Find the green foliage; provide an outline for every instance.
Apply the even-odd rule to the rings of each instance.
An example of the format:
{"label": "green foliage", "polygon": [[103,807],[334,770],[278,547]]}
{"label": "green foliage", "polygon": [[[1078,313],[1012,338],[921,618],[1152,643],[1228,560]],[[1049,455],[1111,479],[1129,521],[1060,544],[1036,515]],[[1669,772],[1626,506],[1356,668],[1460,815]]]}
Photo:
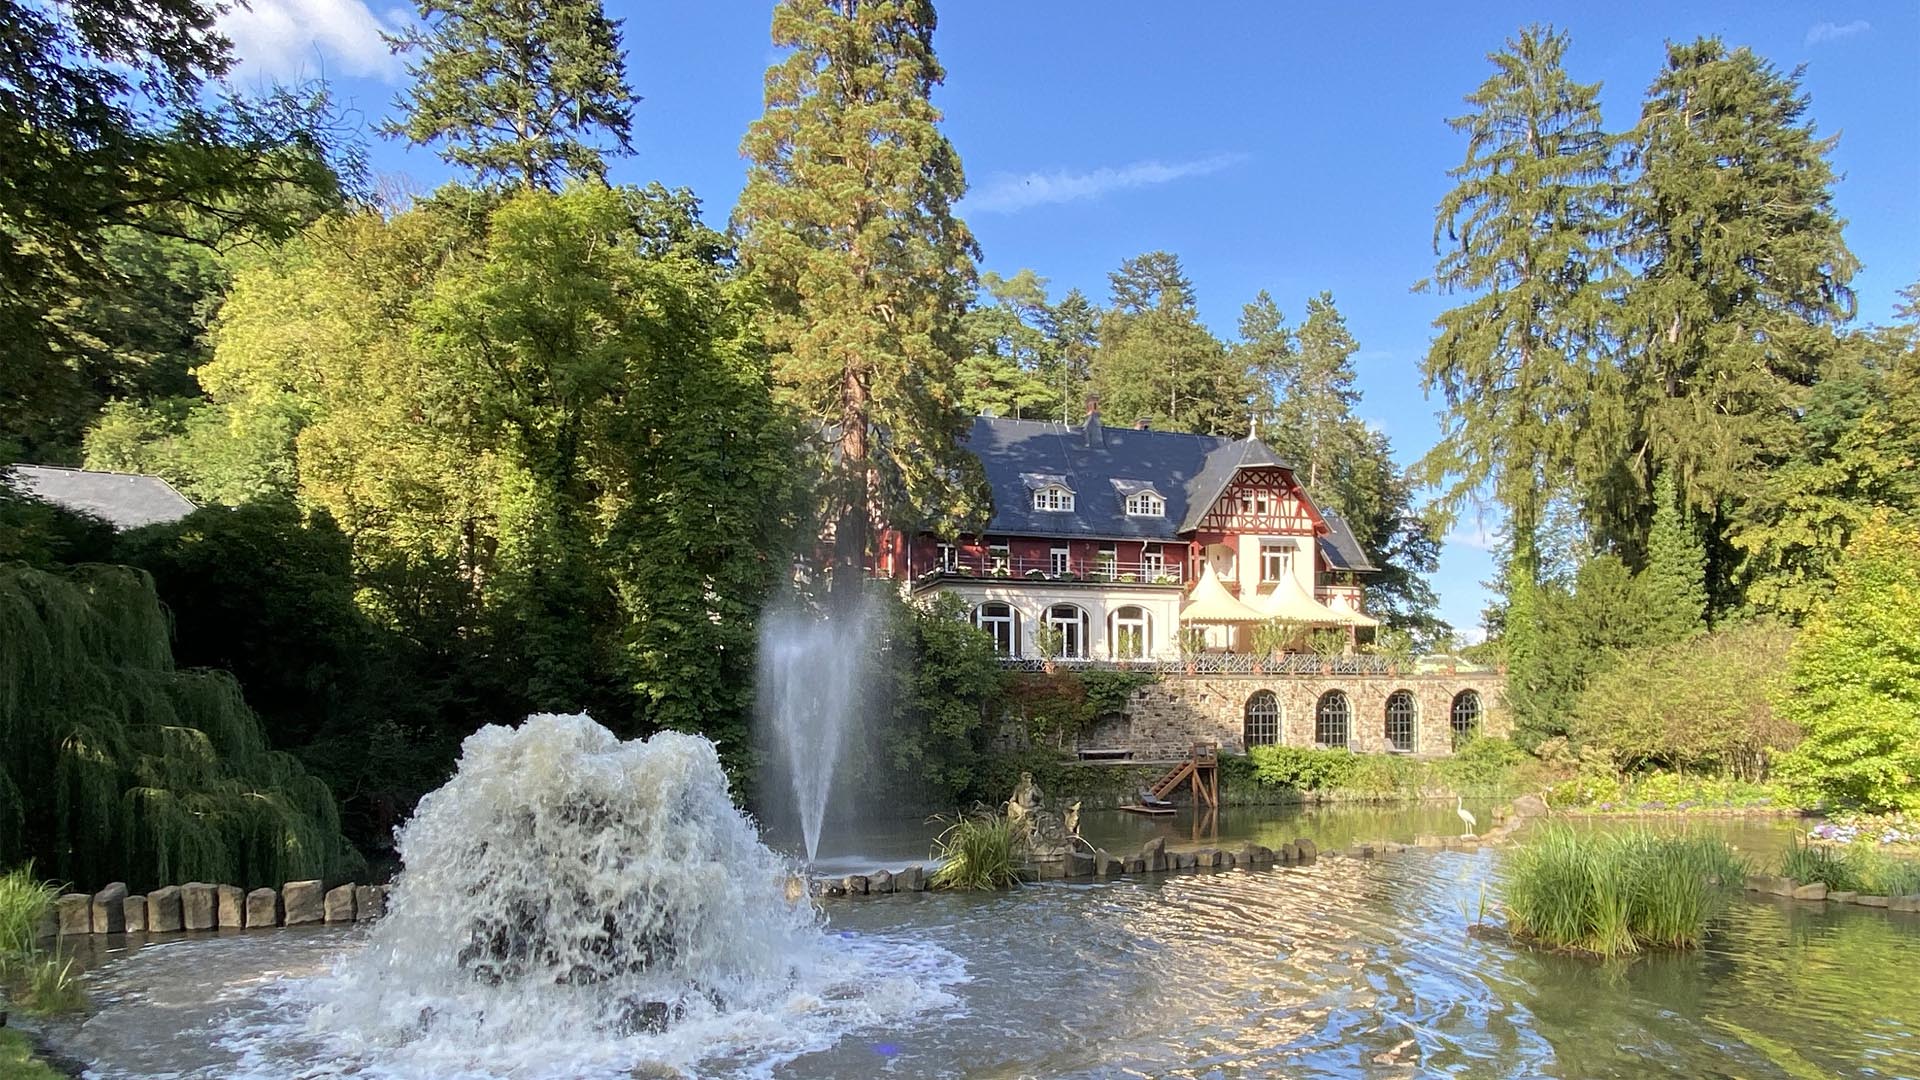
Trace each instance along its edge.
{"label": "green foliage", "polygon": [[946,825],[934,842],[933,858],[940,864],[930,877],[932,888],[946,890],[987,890],[1007,888],[1019,882],[1024,846],[1022,835],[1005,816],[997,813],[984,813],[949,819],[935,818]]}
{"label": "green foliage", "polygon": [[992,303],[972,306],[965,315],[962,330],[970,354],[955,368],[960,406],[965,413],[1039,419],[1066,416],[1065,409],[1072,404],[1063,396],[1078,387],[1060,356],[1062,345],[1048,330],[1055,317],[1046,295],[1046,281],[1029,270],[1022,270],[1009,279],[987,271],[981,275],[981,284]]}
{"label": "green foliage", "polygon": [[1164,430],[1238,434],[1246,432],[1245,400],[1249,389],[1243,366],[1232,361],[1224,345],[1199,322],[1192,288],[1176,255],[1156,250],[1127,260],[1111,275],[1113,306],[1099,321],[1099,349],[1093,360],[1093,387],[1106,414],[1128,422],[1144,418]]}
{"label": "green foliage", "polygon": [[0,876],[0,964],[7,957],[28,953],[34,947],[34,932],[41,918],[52,909],[59,892],[58,886],[35,877],[30,861]]}
{"label": "green foliage", "polygon": [[[1003,797],[982,791],[989,723],[997,718],[1003,698],[1003,675],[991,637],[969,623],[965,606],[957,597],[942,594],[930,604],[892,603],[884,675],[890,680],[888,721],[878,737],[878,755],[890,768],[881,771],[888,780],[910,779],[917,790],[907,793],[922,806],[957,806],[975,792],[987,800]],[[874,797],[900,797],[901,791],[874,792]]]}
{"label": "green foliage", "polygon": [[89,1000],[82,985],[83,970],[75,958],[55,953],[49,954],[31,954],[0,962],[0,976],[8,985],[8,995],[28,1013],[45,1016],[79,1012],[86,1008]]}
{"label": "green foliage", "polygon": [[1639,830],[1624,832],[1579,830],[1563,825],[1550,825],[1528,838],[1507,856],[1502,893],[1510,927],[1515,934],[1551,946],[1612,957],[1650,948],[1691,948],[1703,943],[1709,924],[1723,912],[1731,891],[1740,887],[1746,867],[1724,841],[1704,836],[1661,836]]}
{"label": "green foliage", "polygon": [[1920,810],[1920,555],[1911,532],[1882,517],[1856,533],[1837,569],[1834,595],[1818,606],[1791,650],[1786,676],[1774,701],[1781,715],[1805,732],[1805,740],[1779,762],[1779,773],[1804,801],[1868,810]]}
{"label": "green foliage", "polygon": [[419,21],[387,39],[397,54],[418,54],[407,70],[415,82],[396,103],[401,115],[382,124],[381,131],[416,145],[440,144],[442,160],[471,170],[481,183],[498,180],[526,188],[560,189],[568,179],[605,179],[602,138],[623,154],[631,152],[629,133],[634,98],[627,85],[618,20],[607,19],[601,0],[558,0],[536,5],[500,5],[461,0],[418,0]]}
{"label": "green foliage", "polygon": [[1549,786],[1546,797],[1552,807],[1633,813],[1646,810],[1743,809],[1777,806],[1782,802],[1780,789],[1772,784],[1732,777],[1676,772],[1655,772],[1626,777],[1611,772],[1589,771]]}
{"label": "green foliage", "polygon": [[352,865],[330,792],[291,758],[270,748],[232,678],[220,672],[176,672],[170,655],[165,617],[144,574],[124,567],[82,567],[63,575],[17,567],[0,569],[0,826],[0,863],[33,858],[76,883],[126,880],[136,888],[193,878],[256,885],[338,874]]}
{"label": "green foliage", "polygon": [[989,510],[979,462],[957,445],[968,421],[957,405],[953,369],[963,351],[960,326],[974,282],[975,238],[952,211],[965,188],[957,154],[940,130],[930,94],[945,76],[932,48],[936,16],[929,0],[879,0],[846,6],[784,0],[773,11],[772,39],[782,56],[767,72],[764,114],[752,124],[741,146],[750,170],[735,213],[742,264],[766,300],[756,325],[773,353],[773,368],[786,397],[835,441],[832,454],[822,454],[824,521],[833,522],[839,572],[856,577],[875,521],[923,521],[942,532],[978,530]]}
{"label": "green foliage", "polygon": [[1829,845],[1813,844],[1795,837],[1781,857],[1781,874],[1803,884],[1823,883],[1832,891],[1862,891],[1860,877],[1854,865],[1846,858],[1847,852]]}
{"label": "green foliage", "polygon": [[1654,487],[1655,510],[1648,538],[1646,563],[1638,576],[1650,618],[1645,644],[1655,646],[1683,640],[1704,630],[1707,596],[1705,587],[1706,551],[1687,510],[1681,504],[1672,476],[1663,473]]}
{"label": "green foliage", "polygon": [[1452,756],[1437,764],[1458,788],[1496,788],[1509,784],[1512,772],[1527,760],[1527,756],[1507,738],[1476,734],[1467,737],[1456,746]]}
{"label": "green foliage", "polygon": [[1030,745],[1059,749],[1092,722],[1097,715],[1089,703],[1087,685],[1077,671],[1058,671],[1051,673],[1012,673],[1007,678],[1007,695],[1012,711],[1022,722]]}
{"label": "green foliage", "polygon": [[7,1080],[64,1080],[65,1074],[57,1071],[34,1056],[32,1041],[24,1034],[10,1028],[0,1028],[0,1078]]}
{"label": "green foliage", "polygon": [[1261,784],[1290,788],[1300,791],[1328,791],[1350,788],[1361,758],[1348,750],[1272,745],[1251,747],[1248,755],[1253,764],[1253,775]]}
{"label": "green foliage", "polygon": [[1158,681],[1158,676],[1148,673],[1121,671],[1088,670],[1076,673],[1083,687],[1085,706],[1093,719],[1124,712],[1136,691]]}
{"label": "green foliage", "polygon": [[1789,749],[1798,741],[1798,730],[1773,706],[1774,687],[1793,643],[1793,632],[1767,622],[1731,625],[1674,645],[1642,647],[1624,651],[1612,665],[1592,675],[1573,702],[1570,732],[1577,742],[1606,752],[1617,767],[1631,772],[1650,768],[1717,772],[1752,780],[1764,779],[1773,756]]}

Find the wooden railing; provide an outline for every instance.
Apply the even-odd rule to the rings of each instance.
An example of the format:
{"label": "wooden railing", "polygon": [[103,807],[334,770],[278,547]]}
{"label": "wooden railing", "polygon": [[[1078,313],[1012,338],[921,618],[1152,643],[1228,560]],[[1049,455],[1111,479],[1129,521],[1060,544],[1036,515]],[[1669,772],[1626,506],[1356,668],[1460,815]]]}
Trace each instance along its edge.
{"label": "wooden railing", "polygon": [[[1390,657],[1367,654],[1325,656],[1302,654],[1260,657],[1247,653],[1206,652],[1187,659],[1166,659],[1158,658],[1126,660],[1058,658],[1050,662],[1058,668],[1080,670],[1114,670],[1166,674],[1368,675],[1416,674],[1413,668]],[[1050,663],[1042,658],[1002,656],[1001,666],[1014,670],[1040,671]],[[1417,674],[1446,674],[1436,670]]]}
{"label": "wooden railing", "polygon": [[1097,557],[1068,557],[1058,561],[1050,557],[1002,557],[953,554],[944,562],[917,575],[916,582],[944,579],[983,579],[1044,582],[1079,582],[1174,586],[1182,584],[1184,566],[1177,562],[1151,563],[1108,560]]}

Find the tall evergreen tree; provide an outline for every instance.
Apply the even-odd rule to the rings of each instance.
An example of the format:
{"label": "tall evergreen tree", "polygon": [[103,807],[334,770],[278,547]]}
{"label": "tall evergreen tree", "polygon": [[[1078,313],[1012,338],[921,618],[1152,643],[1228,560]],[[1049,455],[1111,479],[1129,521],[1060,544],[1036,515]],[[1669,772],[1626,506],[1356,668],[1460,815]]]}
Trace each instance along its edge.
{"label": "tall evergreen tree", "polygon": [[791,399],[832,433],[833,478],[826,493],[827,515],[835,524],[837,572],[857,574],[875,524],[908,515],[946,529],[977,523],[986,506],[977,461],[957,448],[966,419],[958,405],[953,369],[962,350],[958,331],[974,282],[975,240],[952,208],[966,187],[958,156],[939,128],[940,114],[929,97],[944,75],[932,48],[937,15],[929,0],[783,0],[775,10],[771,37],[788,54],[766,72],[765,114],[752,124],[742,144],[751,168],[735,214],[743,263],[762,285],[769,305],[761,329],[775,352],[775,374]]}
{"label": "tall evergreen tree", "polygon": [[1107,413],[1128,422],[1144,418],[1158,427],[1195,432],[1244,434],[1248,427],[1248,384],[1241,369],[1230,359],[1224,345],[1199,321],[1192,287],[1177,256],[1162,250],[1126,259],[1110,277],[1113,305],[1100,321],[1100,345],[1093,362],[1092,385]]}
{"label": "tall evergreen tree", "polygon": [[1359,348],[1329,292],[1323,292],[1308,301],[1307,318],[1294,334],[1296,346],[1283,371],[1283,392],[1276,409],[1280,430],[1296,434],[1293,461],[1310,490],[1318,491],[1323,479],[1331,483],[1345,464],[1364,455],[1366,430],[1351,411],[1360,398],[1354,387],[1353,355]]}
{"label": "tall evergreen tree", "polygon": [[964,317],[963,333],[969,354],[957,367],[961,408],[969,414],[988,414],[1021,418],[1041,418],[1059,414],[1058,385],[1049,382],[1047,375],[1058,365],[1052,356],[1054,343],[1047,330],[1051,312],[1046,295],[1046,280],[1024,268],[1009,279],[988,271],[980,277],[989,302],[973,306]]}
{"label": "tall evergreen tree", "polygon": [[387,39],[394,52],[419,54],[407,69],[415,84],[395,101],[399,116],[382,124],[382,132],[416,145],[440,144],[443,160],[470,169],[482,183],[498,180],[525,188],[559,189],[569,178],[604,178],[606,145],[621,153],[631,153],[630,128],[634,98],[628,86],[620,40],[620,21],[607,18],[601,0],[417,0],[421,23]]}
{"label": "tall evergreen tree", "polygon": [[1421,289],[1473,295],[1441,316],[1423,369],[1428,390],[1440,389],[1448,405],[1444,436],[1421,464],[1429,481],[1452,480],[1441,501],[1448,507],[1489,490],[1508,513],[1516,571],[1531,579],[1538,574],[1534,536],[1549,498],[1566,487],[1596,389],[1603,283],[1611,272],[1608,239],[1612,229],[1613,141],[1601,127],[1598,83],[1575,83],[1562,67],[1569,40],[1565,32],[1529,27],[1490,58],[1497,71],[1467,99],[1471,111],[1448,122],[1469,139],[1466,160],[1449,174],[1459,182],[1438,206],[1434,243],[1440,262]]}
{"label": "tall evergreen tree", "polygon": [[1283,425],[1277,408],[1292,383],[1290,377],[1296,363],[1294,334],[1278,305],[1266,290],[1261,290],[1252,301],[1243,307],[1238,326],[1238,340],[1232,347],[1233,359],[1245,371],[1252,397],[1251,410],[1257,421],[1257,432],[1271,442]]}
{"label": "tall evergreen tree", "polygon": [[1848,283],[1856,267],[1831,200],[1833,139],[1814,135],[1798,71],[1784,75],[1746,49],[1729,50],[1715,38],[1668,46],[1667,67],[1650,87],[1630,153],[1639,173],[1631,188],[1628,249],[1641,271],[1628,295],[1628,369],[1645,415],[1643,455],[1657,473],[1672,472],[1682,497],[1705,516],[1710,555],[1708,591],[1716,609],[1735,603],[1734,552],[1722,542],[1732,505],[1760,482],[1763,473],[1786,460],[1794,447],[1796,417],[1823,357],[1834,349],[1833,326],[1853,312]]}
{"label": "tall evergreen tree", "polygon": [[1704,629],[1707,604],[1705,585],[1706,552],[1690,512],[1680,501],[1676,483],[1670,475],[1661,474],[1654,487],[1655,508],[1647,545],[1647,561],[1639,576],[1650,614],[1651,639],[1643,644],[1654,645],[1679,641]]}
{"label": "tall evergreen tree", "polygon": [[1099,311],[1083,292],[1075,287],[1050,310],[1047,322],[1053,366],[1043,373],[1047,384],[1059,390],[1060,419],[1063,423],[1072,420],[1071,410],[1083,400],[1091,384],[1093,359],[1099,342]]}

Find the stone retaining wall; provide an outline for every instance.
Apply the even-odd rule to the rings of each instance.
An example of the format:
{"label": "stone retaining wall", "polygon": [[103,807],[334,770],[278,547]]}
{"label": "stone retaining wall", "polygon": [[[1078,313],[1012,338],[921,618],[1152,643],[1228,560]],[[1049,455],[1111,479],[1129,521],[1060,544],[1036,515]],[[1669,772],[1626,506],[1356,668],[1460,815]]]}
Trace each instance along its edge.
{"label": "stone retaining wall", "polygon": [[1920,895],[1892,896],[1859,893],[1852,891],[1830,891],[1827,885],[1821,882],[1801,883],[1789,877],[1772,875],[1752,875],[1745,878],[1745,891],[1797,900],[1830,903],[1841,903],[1900,912],[1920,913]]}
{"label": "stone retaining wall", "polygon": [[1495,735],[1509,735],[1512,721],[1504,700],[1504,676],[1489,672],[1409,675],[1258,675],[1168,676],[1135,691],[1122,717],[1097,724],[1093,733],[1099,744],[1088,743],[1080,749],[1129,750],[1137,760],[1183,759],[1194,743],[1216,744],[1229,751],[1243,752],[1247,704],[1256,692],[1271,691],[1281,709],[1280,743],[1291,746],[1314,746],[1316,708],[1322,696],[1332,690],[1346,693],[1350,708],[1348,745],[1357,752],[1393,752],[1384,727],[1387,697],[1406,689],[1415,699],[1415,739],[1412,755],[1445,756],[1452,753],[1451,707],[1458,693],[1476,691],[1481,701],[1480,731]]}
{"label": "stone retaining wall", "polygon": [[125,883],[112,883],[95,894],[73,893],[61,895],[36,932],[36,937],[67,937],[94,934],[147,933],[369,922],[385,914],[388,886],[346,884],[327,890],[319,879],[286,883],[280,891],[264,887],[247,892],[234,885],[193,882],[155,889],[144,895],[130,895]]}

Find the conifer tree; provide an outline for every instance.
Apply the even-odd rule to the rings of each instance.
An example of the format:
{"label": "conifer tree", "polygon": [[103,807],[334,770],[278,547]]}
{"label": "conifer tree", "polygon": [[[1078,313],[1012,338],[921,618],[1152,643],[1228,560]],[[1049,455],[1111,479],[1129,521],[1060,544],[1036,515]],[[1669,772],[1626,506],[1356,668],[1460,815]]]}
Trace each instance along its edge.
{"label": "conifer tree", "polygon": [[1796,413],[1823,357],[1834,349],[1833,325],[1853,312],[1848,283],[1856,267],[1830,199],[1835,176],[1827,159],[1835,140],[1814,135],[1798,71],[1784,75],[1744,48],[1730,51],[1716,38],[1668,46],[1667,67],[1649,89],[1630,155],[1639,173],[1630,190],[1627,247],[1640,272],[1628,294],[1628,371],[1645,415],[1644,455],[1657,473],[1671,473],[1685,502],[1705,515],[1710,544],[1709,595],[1716,608],[1733,603],[1731,550],[1719,544],[1732,503],[1747,496],[1765,471],[1787,459],[1796,443]]}
{"label": "conifer tree", "polygon": [[1244,372],[1231,361],[1223,344],[1199,322],[1192,287],[1177,256],[1162,250],[1126,259],[1109,277],[1112,287],[1112,307],[1100,321],[1100,347],[1093,360],[1093,385],[1105,411],[1127,422],[1145,418],[1160,428],[1208,433],[1244,434],[1248,426],[1248,387]]}
{"label": "conifer tree", "polygon": [[1285,370],[1284,393],[1277,408],[1280,429],[1298,433],[1298,447],[1292,460],[1311,491],[1318,491],[1323,481],[1331,483],[1345,464],[1358,459],[1364,450],[1365,428],[1351,412],[1360,397],[1354,386],[1353,355],[1359,349],[1329,291],[1309,300],[1306,319],[1295,333],[1296,348]]}
{"label": "conifer tree", "polygon": [[1264,288],[1243,309],[1237,328],[1239,340],[1232,347],[1234,362],[1244,369],[1251,388],[1253,414],[1259,418],[1256,433],[1272,444],[1277,433],[1283,430],[1278,406],[1290,386],[1290,374],[1296,362],[1294,334],[1278,305]]}
{"label": "conifer tree", "polygon": [[1421,463],[1429,481],[1451,480],[1442,502],[1450,507],[1489,490],[1510,516],[1515,570],[1531,580],[1538,573],[1530,534],[1538,528],[1547,501],[1566,486],[1595,382],[1603,281],[1610,275],[1612,140],[1602,128],[1597,83],[1575,83],[1562,66],[1569,41],[1566,33],[1535,25],[1489,57],[1497,70],[1467,100],[1471,110],[1448,123],[1469,138],[1466,160],[1449,174],[1459,182],[1438,206],[1434,243],[1440,261],[1421,289],[1472,296],[1441,315],[1423,370],[1428,390],[1440,389],[1448,405],[1444,437]]}
{"label": "conifer tree", "polygon": [[471,170],[482,183],[501,180],[518,187],[557,190],[570,178],[604,178],[606,144],[621,153],[631,153],[629,132],[634,98],[627,84],[619,21],[607,18],[600,0],[508,0],[504,4],[473,0],[417,0],[421,24],[386,38],[395,53],[419,53],[407,69],[415,84],[395,102],[400,116],[382,124],[382,132],[416,145],[441,144],[441,158]]}
{"label": "conifer tree", "polygon": [[1093,357],[1098,346],[1099,312],[1082,291],[1075,287],[1049,311],[1047,322],[1052,358],[1052,367],[1043,373],[1049,387],[1058,387],[1061,422],[1070,421],[1072,408],[1083,400],[1091,383]]}
{"label": "conifer tree", "polygon": [[1673,476],[1662,473],[1654,487],[1655,508],[1647,546],[1647,562],[1640,574],[1642,589],[1649,611],[1649,622],[1655,636],[1644,644],[1653,645],[1677,642],[1704,629],[1707,604],[1705,585],[1706,551],[1689,512],[1680,502]]}
{"label": "conifer tree", "polygon": [[783,0],[775,10],[771,37],[786,53],[766,74],[765,114],[752,124],[741,146],[752,165],[735,214],[743,264],[762,286],[769,306],[761,330],[775,353],[775,374],[788,396],[831,433],[833,465],[825,501],[835,534],[838,572],[857,572],[874,525],[909,515],[943,530],[977,522],[986,502],[976,460],[956,446],[967,420],[959,406],[953,370],[962,351],[959,326],[974,284],[975,240],[952,208],[966,187],[958,156],[941,131],[930,93],[944,78],[932,45],[937,17],[929,0]]}

